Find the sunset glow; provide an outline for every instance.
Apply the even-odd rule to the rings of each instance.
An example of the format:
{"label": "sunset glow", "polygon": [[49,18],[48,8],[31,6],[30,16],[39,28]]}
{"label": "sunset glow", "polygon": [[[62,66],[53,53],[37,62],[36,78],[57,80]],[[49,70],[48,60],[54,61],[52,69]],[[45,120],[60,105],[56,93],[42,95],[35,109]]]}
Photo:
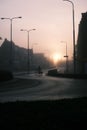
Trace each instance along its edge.
{"label": "sunset glow", "polygon": [[54,64],[55,64],[59,63],[57,62],[61,60],[61,55],[57,53],[54,53],[52,56],[52,57]]}
{"label": "sunset glow", "polygon": [[[70,59],[70,56],[71,58],[73,54],[73,50],[72,46],[73,42],[72,37],[73,34],[72,29],[72,7],[70,3],[62,0],[31,0],[26,0],[26,3],[25,0],[0,0],[0,17],[4,17],[11,18],[17,16],[22,16],[22,19],[18,19],[13,21],[12,32],[12,39],[16,45],[27,48],[27,36],[26,32],[24,33],[20,32],[20,30],[21,28],[29,30],[30,29],[34,28],[37,30],[34,32],[30,32],[30,48],[34,43],[38,43],[37,47],[34,47],[36,52],[38,51],[36,48],[39,48],[39,51],[47,50],[49,51],[56,52],[55,50],[56,50],[63,55],[65,55],[64,45],[59,45],[63,47],[57,47],[61,40],[62,42],[62,40],[67,42],[67,47],[69,51],[68,54]],[[80,22],[81,18],[81,13],[83,13],[87,11],[87,0],[72,0],[75,6],[75,42],[77,42],[78,30],[78,26]],[[8,19],[6,19],[0,21],[0,38],[1,36],[3,40],[0,43],[1,44],[6,37],[9,41],[10,39],[10,23]],[[54,60],[56,63],[60,56],[59,55],[59,54],[55,56]],[[19,7],[20,4],[20,9]]]}

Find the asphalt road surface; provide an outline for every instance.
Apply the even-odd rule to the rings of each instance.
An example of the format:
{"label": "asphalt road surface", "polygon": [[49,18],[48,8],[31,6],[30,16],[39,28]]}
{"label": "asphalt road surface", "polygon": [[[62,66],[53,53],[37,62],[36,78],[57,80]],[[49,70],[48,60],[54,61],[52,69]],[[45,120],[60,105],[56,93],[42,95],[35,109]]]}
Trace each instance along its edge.
{"label": "asphalt road surface", "polygon": [[16,76],[14,80],[13,81],[3,82],[5,83],[0,83],[0,102],[17,101],[24,101],[41,100],[54,100],[58,99],[69,98],[80,97],[87,96],[87,80],[79,79],[81,80],[77,79],[59,78],[50,77],[46,76],[34,75],[24,75],[20,76]]}

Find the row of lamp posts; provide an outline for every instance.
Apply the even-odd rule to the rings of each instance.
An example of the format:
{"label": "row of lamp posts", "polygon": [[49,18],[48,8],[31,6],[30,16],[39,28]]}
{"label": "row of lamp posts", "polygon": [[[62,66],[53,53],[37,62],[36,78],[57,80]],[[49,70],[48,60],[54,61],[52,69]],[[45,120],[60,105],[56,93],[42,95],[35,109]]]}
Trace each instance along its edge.
{"label": "row of lamp posts", "polygon": [[[75,56],[75,27],[74,14],[74,3],[72,1],[68,0],[62,0],[65,1],[70,2],[72,5],[72,10],[73,24],[73,70],[75,75],[76,71],[76,62],[75,59],[76,61]],[[10,60],[11,66],[12,68],[12,22],[14,19],[23,18],[21,17],[14,17],[12,18],[1,18],[2,20],[7,19],[11,20],[10,21],[11,26],[10,29],[11,29],[10,34],[11,48],[10,53],[11,53],[10,57],[11,55],[11,60],[10,58],[11,62]],[[32,31],[36,30],[37,29],[32,29],[28,30],[24,29],[21,29],[21,31],[26,31],[28,34],[28,68],[27,72],[29,73],[29,32]],[[66,61],[68,57],[66,53]],[[67,49],[67,43],[66,45],[66,49]],[[66,63],[67,65],[67,60]],[[68,51],[66,51],[66,52],[67,52]]]}

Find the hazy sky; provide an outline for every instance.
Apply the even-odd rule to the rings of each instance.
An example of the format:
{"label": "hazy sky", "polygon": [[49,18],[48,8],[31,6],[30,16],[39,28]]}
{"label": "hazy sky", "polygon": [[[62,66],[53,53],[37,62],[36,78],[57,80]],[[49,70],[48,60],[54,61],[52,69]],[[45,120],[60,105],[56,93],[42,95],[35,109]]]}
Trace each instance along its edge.
{"label": "hazy sky", "polygon": [[[47,53],[51,52],[49,53],[58,52],[60,55],[60,52],[63,56],[65,53],[65,44],[63,43],[61,43],[61,41],[65,41],[67,42],[68,52],[69,57],[70,55],[70,51],[72,56],[72,50],[73,46],[72,39],[72,6],[69,2],[65,2],[62,0],[0,0],[0,17],[8,17],[10,18],[15,17],[22,16],[22,19],[14,19],[13,22],[13,40],[17,45],[28,48],[27,47],[27,33],[25,32],[21,32],[20,29],[31,29],[35,28],[37,30],[35,31],[30,32],[30,47],[32,47],[33,45],[34,50],[39,51],[43,51]],[[78,30],[78,25],[81,19],[81,13],[83,13],[87,11],[87,0],[72,0],[75,6],[75,24],[76,40],[77,42]],[[10,21],[8,20],[0,20],[0,35],[3,39],[6,38],[9,40],[10,40]],[[34,44],[37,43],[37,45]],[[1,40],[0,42],[1,44]]]}

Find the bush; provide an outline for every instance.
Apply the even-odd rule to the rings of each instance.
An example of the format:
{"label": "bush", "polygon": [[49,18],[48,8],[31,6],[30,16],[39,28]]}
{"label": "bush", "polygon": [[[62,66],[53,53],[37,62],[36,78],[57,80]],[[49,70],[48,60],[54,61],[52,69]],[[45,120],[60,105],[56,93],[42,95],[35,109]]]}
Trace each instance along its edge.
{"label": "bush", "polygon": [[5,70],[0,70],[0,81],[4,81],[13,79],[13,75],[12,72]]}

